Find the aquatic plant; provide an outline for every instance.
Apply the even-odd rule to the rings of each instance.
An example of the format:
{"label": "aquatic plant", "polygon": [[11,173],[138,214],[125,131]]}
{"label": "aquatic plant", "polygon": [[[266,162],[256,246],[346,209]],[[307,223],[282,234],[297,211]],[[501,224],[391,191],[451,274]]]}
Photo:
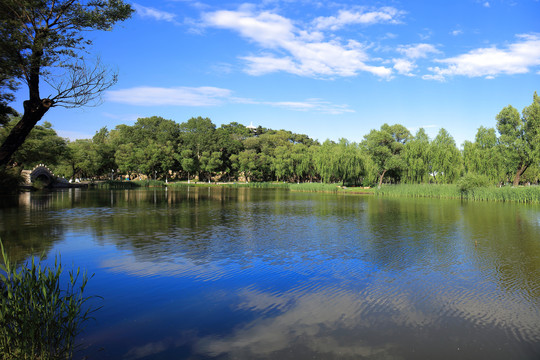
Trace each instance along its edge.
{"label": "aquatic plant", "polygon": [[334,184],[320,183],[301,183],[297,184],[290,184],[290,191],[315,192],[337,192],[341,189],[339,185]]}
{"label": "aquatic plant", "polygon": [[84,324],[95,310],[85,304],[92,298],[83,296],[89,278],[84,271],[81,275],[80,268],[69,271],[69,281],[65,288],[61,288],[63,267],[58,255],[55,259],[54,268],[42,267],[40,258],[37,262],[33,256],[30,262],[18,267],[10,261],[0,240],[1,253],[4,264],[0,266],[0,359],[4,360],[21,359],[27,360],[34,359],[43,360],[66,359],[71,358],[76,348],[75,341],[76,336],[82,331]]}
{"label": "aquatic plant", "polygon": [[[468,184],[456,185],[418,184],[406,184],[382,186],[380,189],[375,190],[375,194],[379,196],[410,197],[422,197],[448,199],[458,199],[480,201],[492,201],[507,202],[530,203],[540,203],[540,186],[534,186],[521,187],[507,186],[500,187],[492,186],[474,186],[477,182],[471,180]],[[466,191],[461,190],[466,188]]]}

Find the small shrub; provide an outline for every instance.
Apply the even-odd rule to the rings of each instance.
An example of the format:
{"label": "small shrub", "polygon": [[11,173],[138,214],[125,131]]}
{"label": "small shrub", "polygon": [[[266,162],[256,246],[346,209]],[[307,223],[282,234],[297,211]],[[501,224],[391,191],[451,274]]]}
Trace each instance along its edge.
{"label": "small shrub", "polygon": [[84,310],[85,304],[91,297],[82,297],[89,278],[84,272],[79,283],[80,269],[69,271],[69,282],[66,289],[61,289],[61,282],[60,278],[63,268],[57,255],[54,268],[42,268],[41,260],[36,263],[35,258],[17,269],[10,261],[0,240],[1,252],[4,264],[0,266],[0,334],[0,360],[19,359],[24,360],[37,359],[42,360],[67,359],[72,357],[75,349],[75,338],[82,330],[82,325],[90,318],[90,314],[94,311],[90,308]]}
{"label": "small shrub", "polygon": [[457,184],[459,189],[463,193],[467,193],[472,190],[476,188],[481,188],[490,186],[490,180],[486,176],[478,174],[466,174],[458,180]]}

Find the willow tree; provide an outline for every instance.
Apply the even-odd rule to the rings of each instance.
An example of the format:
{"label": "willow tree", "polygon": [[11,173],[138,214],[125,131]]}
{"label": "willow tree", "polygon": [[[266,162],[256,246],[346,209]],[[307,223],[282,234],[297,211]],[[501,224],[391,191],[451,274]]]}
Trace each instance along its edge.
{"label": "willow tree", "polygon": [[379,130],[372,130],[369,134],[365,135],[362,145],[373,161],[374,166],[378,179],[378,187],[380,187],[384,178],[388,171],[394,170],[397,172],[404,168],[405,164],[402,154],[405,144],[410,140],[411,136],[409,130],[402,125],[398,124],[391,125],[383,124]]}
{"label": "willow tree", "polygon": [[431,163],[431,171],[436,183],[452,183],[459,177],[461,169],[461,155],[452,136],[442,127],[430,145]]}
{"label": "willow tree", "polygon": [[510,105],[501,110],[497,117],[497,129],[500,134],[499,140],[501,144],[504,156],[515,173],[513,183],[514,187],[518,185],[523,174],[532,164],[540,159],[540,98],[535,91],[533,96],[533,100],[532,104],[524,109],[521,118],[518,111]]}
{"label": "willow tree", "polygon": [[[23,114],[21,119],[6,138],[0,148],[0,165],[7,164],[11,156],[22,144],[32,129],[52,107],[59,106],[70,108],[83,106],[99,100],[100,94],[116,82],[116,74],[112,73],[97,60],[91,65],[82,56],[88,53],[88,47],[93,43],[83,35],[89,30],[109,30],[116,22],[126,20],[133,11],[130,5],[126,4],[121,0],[2,0],[0,11],[0,38],[1,60],[0,79],[11,82],[11,90],[23,83],[28,91],[28,99],[23,102]],[[48,95],[42,98],[41,91],[45,85]]]}

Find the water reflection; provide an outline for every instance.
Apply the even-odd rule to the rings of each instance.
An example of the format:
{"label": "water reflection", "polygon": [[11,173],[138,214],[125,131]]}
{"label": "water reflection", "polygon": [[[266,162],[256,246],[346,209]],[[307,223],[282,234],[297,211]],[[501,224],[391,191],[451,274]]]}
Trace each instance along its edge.
{"label": "water reflection", "polygon": [[10,250],[18,248],[20,258],[30,253],[28,240],[44,249],[65,250],[96,275],[92,289],[107,300],[95,324],[86,329],[87,356],[102,359],[232,358],[248,359],[359,358],[382,359],[454,358],[533,359],[540,355],[540,244],[538,240],[540,207],[531,206],[418,199],[389,199],[246,189],[193,188],[176,191],[151,190],[89,191],[35,194],[1,209],[1,236],[11,236]]}

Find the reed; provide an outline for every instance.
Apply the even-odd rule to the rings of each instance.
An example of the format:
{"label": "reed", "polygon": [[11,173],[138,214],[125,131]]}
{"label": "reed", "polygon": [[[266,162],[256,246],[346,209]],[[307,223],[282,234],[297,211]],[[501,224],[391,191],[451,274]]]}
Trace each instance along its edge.
{"label": "reed", "polygon": [[61,288],[61,275],[63,271],[59,256],[56,257],[53,269],[41,266],[41,258],[37,263],[33,256],[31,262],[18,267],[11,263],[0,240],[1,254],[4,262],[0,267],[0,359],[46,360],[71,359],[76,348],[75,339],[94,310],[86,305],[87,301],[92,297],[83,296],[89,278],[86,273],[81,273],[79,269],[69,271],[69,281],[66,288]]}
{"label": "reed", "polygon": [[340,190],[339,186],[335,184],[319,183],[301,183],[297,184],[290,184],[290,191],[309,192],[323,192],[336,193]]}
{"label": "reed", "polygon": [[108,180],[94,185],[99,188],[106,189],[131,189],[144,187],[148,188],[149,187],[161,187],[165,186],[165,182],[158,180],[138,180],[128,181],[112,180]]}
{"label": "reed", "polygon": [[136,187],[163,187],[165,186],[165,182],[160,180],[132,180],[134,181],[129,181],[124,183],[130,183],[135,184]]}
{"label": "reed", "polygon": [[250,182],[248,183],[238,183],[224,184],[224,186],[236,188],[258,188],[269,189],[274,188],[285,189],[289,189],[290,184],[286,183],[276,182]]}
{"label": "reed", "polygon": [[467,187],[465,190],[463,186],[457,185],[416,184],[402,184],[400,185],[393,185],[385,186],[375,190],[375,194],[381,196],[406,197],[422,197],[448,199],[461,199],[475,201],[491,201],[506,202],[529,203],[540,203],[540,186],[517,187],[507,186],[502,187],[490,186]]}
{"label": "reed", "polygon": [[424,184],[401,184],[399,185],[387,185],[375,190],[374,193],[380,196],[405,197],[417,197],[440,198],[445,198],[449,199],[462,197],[461,193],[456,185],[446,185]]}

